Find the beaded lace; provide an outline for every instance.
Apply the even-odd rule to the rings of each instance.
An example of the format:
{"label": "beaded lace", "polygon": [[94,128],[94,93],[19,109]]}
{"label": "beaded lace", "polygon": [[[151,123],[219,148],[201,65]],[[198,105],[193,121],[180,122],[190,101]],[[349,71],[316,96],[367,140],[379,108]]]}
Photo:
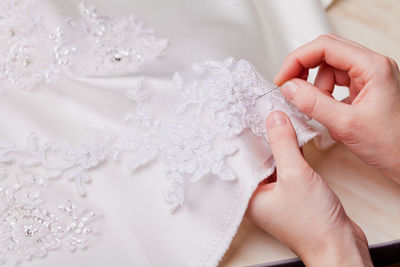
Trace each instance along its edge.
{"label": "beaded lace", "polygon": [[30,89],[45,83],[51,82],[56,76],[62,66],[69,62],[65,59],[70,50],[63,50],[60,44],[61,31],[58,27],[49,39],[50,31],[45,26],[43,17],[37,14],[39,2],[30,0],[11,1],[7,0],[0,3],[0,27],[1,31],[0,40],[0,89]]}
{"label": "beaded lace", "polygon": [[167,46],[168,40],[156,37],[153,29],[144,27],[143,23],[135,20],[133,15],[116,19],[99,15],[94,6],[85,6],[82,2],[78,7],[82,17],[82,21],[75,21],[70,18],[66,19],[66,23],[62,29],[69,34],[65,34],[65,42],[78,50],[68,58],[72,61],[69,68],[76,75],[94,76],[122,74],[131,73],[158,57]]}
{"label": "beaded lace", "polygon": [[59,204],[46,201],[46,196],[52,195],[52,199],[57,198],[54,194],[53,188],[49,185],[49,181],[39,175],[38,176],[31,172],[25,167],[16,168],[15,164],[10,162],[1,164],[0,195],[0,264],[9,261],[17,263],[35,258],[41,258],[47,255],[51,250],[65,250],[73,252],[78,249],[85,249],[89,242],[89,237],[96,233],[96,229],[93,225],[96,215],[94,212],[82,206],[78,206],[70,200],[60,199]]}
{"label": "beaded lace", "polygon": [[78,5],[82,18],[78,21],[68,17],[63,24],[52,29],[45,23],[47,18],[40,14],[40,8],[43,3],[33,0],[5,0],[0,2],[0,55],[0,89],[31,89],[55,81],[61,71],[78,75],[91,76],[110,75],[131,73],[158,57],[167,46],[167,40],[156,37],[152,29],[144,27],[142,23],[134,19],[132,14],[125,18],[114,19],[106,16],[98,15],[94,6],[87,7],[82,3]]}

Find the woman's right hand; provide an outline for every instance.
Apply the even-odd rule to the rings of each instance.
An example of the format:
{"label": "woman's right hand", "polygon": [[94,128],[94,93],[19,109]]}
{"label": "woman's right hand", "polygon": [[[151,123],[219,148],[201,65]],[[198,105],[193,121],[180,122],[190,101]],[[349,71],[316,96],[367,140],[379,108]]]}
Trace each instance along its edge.
{"label": "woman's right hand", "polygon": [[[385,175],[400,183],[400,76],[399,69],[394,60],[379,54],[353,42],[331,35],[325,35],[295,50],[288,55],[275,78],[275,83],[281,86],[282,94],[301,111],[325,125],[334,139],[344,144],[364,162],[377,168]],[[331,95],[335,84],[348,87],[350,96],[341,102],[334,99]],[[306,81],[308,69],[320,66],[314,85]]]}

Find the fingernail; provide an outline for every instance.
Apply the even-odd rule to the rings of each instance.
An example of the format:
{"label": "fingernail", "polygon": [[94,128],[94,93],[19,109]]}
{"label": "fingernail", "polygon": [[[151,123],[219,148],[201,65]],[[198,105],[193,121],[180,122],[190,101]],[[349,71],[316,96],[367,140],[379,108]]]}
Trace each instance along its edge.
{"label": "fingernail", "polygon": [[273,117],[268,120],[268,124],[269,128],[274,128],[272,127],[280,126],[286,124],[287,119],[286,118],[282,113],[283,112],[273,112],[272,116]]}
{"label": "fingernail", "polygon": [[289,81],[285,83],[281,86],[281,87],[286,97],[290,99],[294,99],[295,94],[298,86],[297,85],[295,82]]}

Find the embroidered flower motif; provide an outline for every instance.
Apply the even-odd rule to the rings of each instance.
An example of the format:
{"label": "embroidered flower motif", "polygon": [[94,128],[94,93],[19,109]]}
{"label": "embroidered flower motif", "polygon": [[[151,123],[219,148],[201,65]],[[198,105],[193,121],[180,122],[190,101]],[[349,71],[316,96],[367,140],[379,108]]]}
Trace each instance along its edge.
{"label": "embroidered flower motif", "polygon": [[176,172],[183,173],[194,173],[198,169],[206,168],[206,166],[200,166],[200,164],[205,163],[203,159],[209,151],[211,146],[210,141],[213,137],[211,132],[208,129],[199,127],[199,121],[195,118],[192,119],[188,118],[183,118],[173,122],[168,123],[163,127],[161,137],[159,149],[162,153],[163,157],[166,161],[167,171],[172,173]]}
{"label": "embroidered flower motif", "polygon": [[85,195],[87,190],[83,187],[83,183],[87,183],[91,181],[87,171],[95,167],[105,160],[109,154],[109,151],[106,143],[101,142],[88,145],[84,145],[75,150],[70,149],[66,153],[65,157],[67,161],[65,167],[59,167],[59,170],[64,173],[67,179],[75,181],[75,188],[79,195]]}
{"label": "embroidered flower motif", "polygon": [[170,206],[171,211],[182,205],[184,196],[184,189],[183,185],[186,181],[192,183],[196,182],[208,174],[213,174],[223,180],[231,180],[235,179],[234,173],[225,165],[224,160],[226,156],[231,155],[236,151],[236,147],[232,145],[226,147],[214,148],[212,143],[214,141],[212,132],[193,114],[188,113],[184,116],[179,117],[175,120],[159,125],[153,119],[143,127],[143,123],[134,124],[130,127],[121,129],[118,134],[119,143],[116,147],[116,151],[121,152],[128,152],[130,159],[127,168],[135,169],[149,163],[159,157],[163,162],[166,169],[167,178],[170,182],[164,193],[164,197],[166,201]]}
{"label": "embroidered flower motif", "polygon": [[229,114],[224,117],[218,117],[216,121],[216,129],[219,134],[225,138],[230,138],[234,137],[238,135],[242,132],[243,128],[243,124],[238,117]]}
{"label": "embroidered flower motif", "polygon": [[[119,140],[119,145],[117,145],[115,149],[118,153],[123,152],[127,152],[129,155],[129,161],[127,165],[129,169],[135,170],[141,166],[143,166],[147,164],[156,158],[159,153],[158,144],[159,144],[157,131],[156,133],[154,128],[152,128],[153,121],[148,121],[149,125],[145,124],[145,128],[137,128],[133,127],[125,128],[119,132],[120,139]],[[140,126],[144,126],[141,123]]]}
{"label": "embroidered flower motif", "polygon": [[78,48],[79,52],[77,56],[71,57],[72,65],[71,70],[76,74],[89,76],[110,75],[128,73],[134,72],[144,65],[152,61],[161,54],[167,46],[168,40],[157,38],[152,29],[144,27],[142,22],[135,21],[133,14],[123,18],[114,19],[106,16],[102,16],[98,14],[94,6],[87,6],[82,3],[77,6],[84,20],[79,21],[75,21],[68,19],[65,26],[68,31],[76,33],[68,40]]}
{"label": "embroidered flower motif", "polygon": [[260,132],[258,121],[257,115],[253,108],[258,98],[272,86],[262,78],[247,61],[243,60],[235,61],[230,57],[221,62],[213,61],[207,61],[200,63],[196,63],[192,65],[192,70],[182,73],[175,73],[173,80],[174,85],[185,99],[184,103],[180,110],[184,110],[191,105],[198,105],[198,108],[209,113],[212,120],[216,119],[220,134],[225,138],[230,138],[240,134],[244,128],[250,128],[256,136],[262,136],[264,131]]}
{"label": "embroidered flower motif", "polygon": [[67,156],[68,160],[72,161],[82,169],[89,169],[96,166],[106,158],[107,154],[108,154],[107,149],[102,143],[93,143],[95,144],[88,145],[84,145],[79,148],[75,150],[71,150],[68,154]]}
{"label": "embroidered flower motif", "polygon": [[92,211],[76,207],[72,202],[68,201],[66,205],[59,206],[58,210],[51,211],[44,206],[48,205],[42,195],[42,189],[45,185],[31,175],[27,174],[23,175],[15,174],[17,175],[7,176],[0,187],[0,263],[11,262],[18,263],[36,258],[41,258],[47,255],[51,251],[65,248],[71,251],[78,249],[85,249],[88,241],[88,237],[94,233],[94,229],[92,225],[95,215]]}
{"label": "embroidered flower motif", "polygon": [[[261,115],[255,112],[253,113],[246,113],[243,117],[243,121],[244,119],[245,123],[256,136],[266,136],[266,130],[264,120],[261,116]],[[268,109],[271,111],[274,109],[272,108]]]}
{"label": "embroidered flower motif", "polygon": [[46,171],[40,179],[42,183],[47,183],[52,179],[58,178],[63,176],[70,180],[74,181],[76,191],[80,195],[85,195],[86,191],[83,185],[91,180],[86,172],[95,167],[107,158],[111,150],[110,144],[114,141],[112,136],[108,136],[101,140],[83,145],[76,149],[72,149],[70,145],[66,144],[62,145],[54,142],[47,142],[40,146],[38,138],[34,132],[28,138],[26,144],[21,146],[13,144],[0,144],[0,162],[6,163],[16,161],[21,162],[21,165],[29,167],[40,166]]}
{"label": "embroidered flower motif", "polygon": [[52,35],[52,31],[46,28],[42,18],[38,13],[38,1],[27,0],[15,1],[6,0],[1,2],[0,15],[0,21],[2,28],[4,34],[0,37],[0,76],[1,80],[0,85],[0,89],[30,89],[52,81],[56,77],[62,66],[68,65],[68,61],[66,57],[73,52],[73,48],[61,46],[59,42],[62,35],[62,30],[58,27]]}
{"label": "embroidered flower motif", "polygon": [[[213,139],[213,135],[210,130],[203,126],[198,119],[189,113],[183,117],[173,122],[168,123],[162,130],[161,136],[160,147],[161,154],[167,167],[167,173],[172,174],[176,177],[178,174],[182,175],[186,174],[190,176],[190,182],[196,182],[206,174],[211,173],[219,175],[220,169],[215,169],[212,167],[221,164],[225,166],[222,160],[225,156],[234,153],[236,149],[235,147],[226,150],[220,151],[212,146]],[[234,179],[233,173],[231,178]]]}

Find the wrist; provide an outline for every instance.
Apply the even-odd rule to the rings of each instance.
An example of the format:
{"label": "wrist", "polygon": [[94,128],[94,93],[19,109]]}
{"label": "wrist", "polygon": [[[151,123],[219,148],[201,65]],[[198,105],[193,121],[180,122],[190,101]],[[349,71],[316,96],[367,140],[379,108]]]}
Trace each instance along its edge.
{"label": "wrist", "polygon": [[364,234],[358,226],[351,225],[349,228],[342,231],[330,234],[326,236],[310,251],[300,256],[306,266],[369,266],[373,266],[370,258],[367,241]]}

